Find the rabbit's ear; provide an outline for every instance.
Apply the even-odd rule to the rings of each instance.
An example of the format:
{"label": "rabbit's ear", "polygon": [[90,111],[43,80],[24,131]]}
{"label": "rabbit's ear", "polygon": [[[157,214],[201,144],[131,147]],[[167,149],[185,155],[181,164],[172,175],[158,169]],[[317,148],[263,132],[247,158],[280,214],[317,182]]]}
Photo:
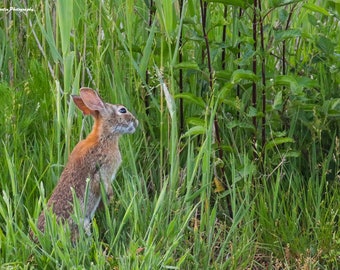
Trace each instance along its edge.
{"label": "rabbit's ear", "polygon": [[88,114],[94,115],[94,111],[90,110],[84,103],[81,97],[76,95],[72,95],[72,98],[74,102],[77,106],[83,113],[85,115],[90,115]]}
{"label": "rabbit's ear", "polygon": [[[83,102],[89,110],[93,111],[97,111],[102,112],[105,110],[106,110],[105,104],[100,97],[97,92],[90,88],[88,88],[84,87],[80,89],[80,96]],[[81,110],[83,109],[81,108],[80,108]]]}

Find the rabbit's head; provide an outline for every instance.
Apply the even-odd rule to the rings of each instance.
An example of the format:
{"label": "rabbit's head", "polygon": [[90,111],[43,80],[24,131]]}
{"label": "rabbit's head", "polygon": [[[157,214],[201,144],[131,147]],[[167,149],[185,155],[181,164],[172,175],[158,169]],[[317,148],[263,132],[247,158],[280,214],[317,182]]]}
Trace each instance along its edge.
{"label": "rabbit's head", "polygon": [[105,103],[106,111],[106,113],[102,115],[103,119],[103,129],[108,131],[113,134],[119,134],[134,133],[138,125],[138,121],[124,106],[120,105],[114,105],[107,103]]}
{"label": "rabbit's head", "polygon": [[134,133],[138,125],[138,121],[125,107],[121,105],[117,105],[106,103],[101,99],[97,92],[92,89],[88,88],[80,88],[80,96],[72,96],[75,103],[78,107],[85,115],[90,114],[94,117],[97,125],[100,130],[101,135],[105,137],[113,135],[119,135],[129,133]]}

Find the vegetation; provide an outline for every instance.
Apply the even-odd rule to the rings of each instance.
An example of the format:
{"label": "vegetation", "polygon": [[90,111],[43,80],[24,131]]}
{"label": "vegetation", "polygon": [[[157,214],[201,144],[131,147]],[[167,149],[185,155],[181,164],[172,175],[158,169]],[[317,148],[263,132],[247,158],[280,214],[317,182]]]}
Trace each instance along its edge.
{"label": "vegetation", "polygon": [[[340,193],[339,185],[340,151],[339,123],[340,115],[340,68],[339,1],[184,0],[168,1],[157,0],[71,1],[12,1],[0,3],[0,103],[2,114],[0,121],[0,190],[0,268],[77,269],[340,269],[340,240],[339,225]],[[136,133],[121,139],[121,150],[124,161],[114,184],[115,196],[114,201],[106,202],[93,221],[92,236],[88,237],[82,232],[78,245],[72,246],[67,228],[56,223],[52,214],[48,216],[47,234],[38,234],[39,244],[32,242],[28,236],[29,229],[37,231],[35,222],[51,193],[74,145],[89,132],[92,120],[78,112],[70,99],[83,85],[98,89],[104,100],[125,105],[139,118],[140,126]]]}

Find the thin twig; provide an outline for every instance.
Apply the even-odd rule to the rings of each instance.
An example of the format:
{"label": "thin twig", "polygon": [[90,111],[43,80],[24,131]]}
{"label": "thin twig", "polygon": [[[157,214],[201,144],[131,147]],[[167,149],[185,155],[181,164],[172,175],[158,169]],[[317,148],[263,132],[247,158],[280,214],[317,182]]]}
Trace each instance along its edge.
{"label": "thin twig", "polygon": [[[283,40],[282,43],[282,74],[285,75],[287,74],[286,67],[286,40]],[[294,10],[297,5],[296,3],[295,5],[293,5],[289,13],[286,24],[285,29],[286,30],[288,30],[290,23]],[[281,118],[284,113],[288,100],[288,98],[286,98],[283,104],[281,112]],[[290,128],[286,125],[284,123],[286,129]],[[283,92],[286,88],[285,85],[284,87],[283,85]]]}
{"label": "thin twig", "polygon": [[[184,129],[184,109],[183,100],[182,97],[179,101],[179,105],[180,123],[180,133],[183,133]],[[180,29],[179,46],[179,63],[182,63],[183,59],[183,52],[182,47],[183,43],[182,36],[182,29]],[[183,93],[183,72],[182,68],[180,68],[179,73],[179,92],[182,93]],[[182,16],[183,6],[184,3],[183,0],[180,0],[180,16]]]}
{"label": "thin twig", "polygon": [[[252,70],[254,74],[257,74],[257,62],[256,58],[257,42],[257,0],[254,0],[253,15],[253,32],[254,52],[255,52],[253,57],[252,64]],[[257,160],[258,156],[257,151],[256,152],[257,138],[256,139],[257,122],[256,115],[252,117],[253,125],[255,129],[255,133],[253,139],[253,148],[254,156]],[[252,86],[252,105],[255,109],[257,106],[257,86],[255,81],[253,81]]]}
{"label": "thin twig", "polygon": [[[222,44],[224,44],[223,48],[222,49],[221,59],[222,63],[222,70],[225,70],[226,62],[226,50],[225,46],[226,38],[226,33],[227,25],[225,24],[223,25],[222,40]],[[226,4],[224,7],[224,15],[223,15],[225,19],[226,19],[228,12],[227,14],[228,9]]]}
{"label": "thin twig", "polygon": [[[264,146],[266,142],[266,69],[264,53],[264,38],[263,23],[263,19],[261,15],[262,8],[261,5],[261,0],[259,0],[258,4],[260,16],[259,15],[260,21],[260,31],[261,43],[262,59],[261,64],[262,84],[262,112],[263,116],[262,117],[261,130],[262,140],[261,138],[262,145],[262,149],[264,149]],[[262,151],[262,157],[264,161],[264,151]]]}
{"label": "thin twig", "polygon": [[[238,47],[237,60],[240,60],[241,58],[241,32],[242,31],[238,30],[238,39],[239,37],[238,43]],[[240,88],[241,90],[240,84],[237,84],[237,97],[240,98]],[[239,20],[242,17],[243,9],[241,8],[239,8]],[[240,114],[238,110],[237,113],[237,118],[239,119]],[[241,69],[241,68],[240,64],[238,64],[237,68],[240,69]],[[239,63],[239,61],[237,62]],[[239,27],[238,28],[239,30]]]}
{"label": "thin twig", "polygon": [[[150,29],[152,25],[153,21],[153,12],[154,14],[153,5],[153,0],[150,0],[149,14],[148,27]],[[149,115],[149,97],[147,94],[144,98],[144,102],[146,114]],[[146,69],[145,74],[145,80],[147,86],[149,83],[149,71],[150,70]]]}
{"label": "thin twig", "polygon": [[208,3],[206,1],[200,0],[201,9],[202,25],[203,36],[205,41],[206,47],[207,60],[209,75],[209,83],[210,89],[212,92],[213,88],[213,71],[211,61],[210,49],[209,42],[206,29],[206,19],[207,7]]}

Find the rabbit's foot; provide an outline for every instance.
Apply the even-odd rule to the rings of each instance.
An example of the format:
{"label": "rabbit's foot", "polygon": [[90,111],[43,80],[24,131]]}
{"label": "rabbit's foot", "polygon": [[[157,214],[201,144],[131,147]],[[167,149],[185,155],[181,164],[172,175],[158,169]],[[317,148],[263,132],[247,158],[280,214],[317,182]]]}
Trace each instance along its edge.
{"label": "rabbit's foot", "polygon": [[107,194],[108,201],[111,202],[109,201],[113,200],[113,190],[111,185],[109,185],[108,189],[106,194]]}
{"label": "rabbit's foot", "polygon": [[85,233],[89,236],[91,236],[92,232],[91,234],[91,220],[89,218],[85,218],[84,223],[84,229]]}

